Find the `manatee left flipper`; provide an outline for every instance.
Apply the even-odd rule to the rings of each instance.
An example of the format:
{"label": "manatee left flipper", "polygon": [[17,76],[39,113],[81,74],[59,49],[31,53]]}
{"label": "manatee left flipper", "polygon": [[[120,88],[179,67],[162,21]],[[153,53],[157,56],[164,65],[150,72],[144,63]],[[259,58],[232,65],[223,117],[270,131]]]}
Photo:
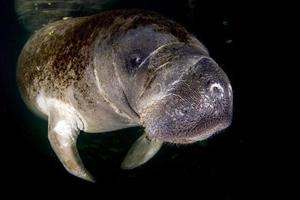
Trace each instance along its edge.
{"label": "manatee left flipper", "polygon": [[123,169],[132,169],[137,167],[145,163],[149,160],[158,152],[161,147],[163,143],[163,142],[156,140],[152,140],[147,137],[145,133],[139,138],[137,139],[128,152],[126,156],[121,165],[122,170]]}
{"label": "manatee left flipper", "polygon": [[83,164],[80,158],[76,145],[77,138],[80,132],[77,125],[76,121],[72,115],[53,109],[49,112],[48,129],[48,138],[52,147],[52,148],[67,171],[72,174],[87,181],[94,182],[94,179],[86,169]]}

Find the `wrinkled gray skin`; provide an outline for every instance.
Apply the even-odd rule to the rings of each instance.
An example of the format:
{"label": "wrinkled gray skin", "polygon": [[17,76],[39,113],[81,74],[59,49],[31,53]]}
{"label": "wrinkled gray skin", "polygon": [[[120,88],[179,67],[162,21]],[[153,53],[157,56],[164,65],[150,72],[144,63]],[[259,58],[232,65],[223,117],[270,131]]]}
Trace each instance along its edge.
{"label": "wrinkled gray skin", "polygon": [[145,126],[145,133],[135,142],[122,164],[122,168],[131,169],[144,163],[156,153],[164,142],[181,144],[186,143],[191,143],[205,139],[230,125],[232,116],[232,90],[227,76],[217,64],[209,55],[206,49],[198,40],[179,25],[172,21],[151,12],[133,10],[131,11],[112,11],[93,16],[63,20],[50,24],[34,34],[25,46],[19,58],[17,76],[21,92],[24,100],[31,109],[41,116],[48,119],[49,127],[49,139],[52,147],[67,170],[74,175],[92,182],[92,177],[83,166],[76,148],[76,139],[80,131],[93,133],[109,131],[136,126]]}

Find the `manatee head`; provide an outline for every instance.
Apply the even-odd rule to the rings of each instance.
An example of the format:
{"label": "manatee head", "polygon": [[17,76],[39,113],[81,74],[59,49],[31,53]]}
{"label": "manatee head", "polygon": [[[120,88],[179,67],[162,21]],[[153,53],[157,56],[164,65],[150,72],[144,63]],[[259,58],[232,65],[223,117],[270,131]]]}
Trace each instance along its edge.
{"label": "manatee head", "polygon": [[205,139],[230,125],[232,116],[232,92],[229,80],[225,73],[209,55],[204,46],[194,37],[178,24],[164,18],[158,18],[152,15],[143,15],[139,16],[133,16],[119,21],[120,26],[115,34],[110,35],[107,47],[109,49],[101,52],[109,52],[110,59],[106,59],[110,64],[117,74],[116,78],[111,78],[111,83],[118,82],[129,107],[139,116],[140,123],[144,126],[149,138],[172,143],[190,143]]}

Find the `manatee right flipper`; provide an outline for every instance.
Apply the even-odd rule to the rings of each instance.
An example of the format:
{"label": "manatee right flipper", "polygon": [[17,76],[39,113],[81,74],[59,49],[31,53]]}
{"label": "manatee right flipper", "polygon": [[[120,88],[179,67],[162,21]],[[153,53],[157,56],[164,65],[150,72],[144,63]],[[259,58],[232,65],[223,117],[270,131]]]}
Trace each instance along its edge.
{"label": "manatee right flipper", "polygon": [[145,163],[149,160],[158,152],[161,147],[163,143],[163,142],[156,140],[152,140],[148,138],[146,134],[144,134],[139,138],[137,139],[128,152],[126,156],[121,165],[122,170],[123,169],[132,169],[137,167]]}
{"label": "manatee right flipper", "polygon": [[57,110],[53,109],[49,112],[48,129],[48,137],[52,148],[67,171],[72,174],[87,181],[94,182],[94,179],[86,169],[83,164],[80,158],[76,145],[77,138],[79,134],[80,130],[78,128],[76,121],[73,117],[68,114],[66,116],[65,113],[61,114]]}

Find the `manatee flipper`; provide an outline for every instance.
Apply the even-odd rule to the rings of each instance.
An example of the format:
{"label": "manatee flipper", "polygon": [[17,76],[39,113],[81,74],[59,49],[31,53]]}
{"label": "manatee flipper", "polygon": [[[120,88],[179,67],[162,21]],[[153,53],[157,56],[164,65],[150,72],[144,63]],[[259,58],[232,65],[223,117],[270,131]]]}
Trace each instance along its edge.
{"label": "manatee flipper", "polygon": [[163,142],[156,140],[152,140],[147,137],[145,133],[139,138],[137,139],[128,152],[126,156],[121,165],[122,170],[123,169],[132,169],[137,167],[145,163],[149,160],[158,152],[161,147],[163,143]]}
{"label": "manatee flipper", "polygon": [[50,112],[48,122],[48,138],[52,147],[52,148],[67,171],[72,174],[87,181],[94,182],[94,179],[86,169],[83,164],[79,155],[76,145],[77,138],[80,132],[76,123],[76,120],[70,119],[70,115],[61,114],[56,110],[52,109]]}

